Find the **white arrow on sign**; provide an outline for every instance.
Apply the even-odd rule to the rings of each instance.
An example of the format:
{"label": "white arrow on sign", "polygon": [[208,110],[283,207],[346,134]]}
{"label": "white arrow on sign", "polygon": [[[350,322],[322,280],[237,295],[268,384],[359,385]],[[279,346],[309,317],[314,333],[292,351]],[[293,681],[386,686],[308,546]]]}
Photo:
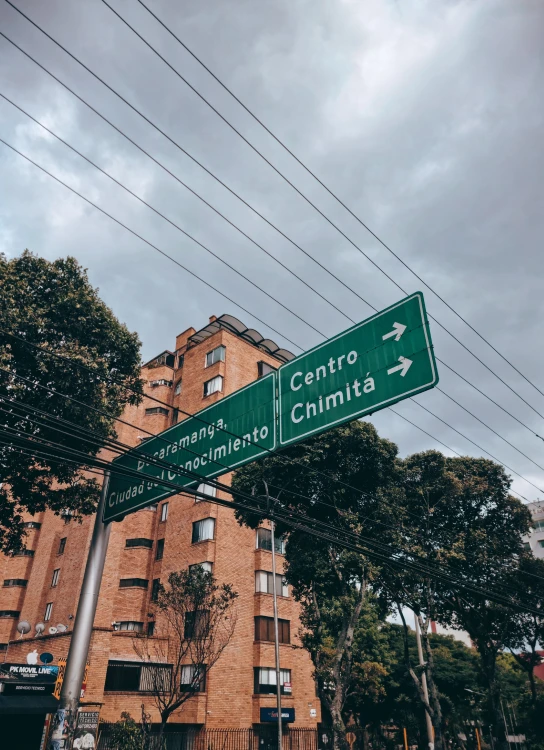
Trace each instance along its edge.
{"label": "white arrow on sign", "polygon": [[406,329],[406,325],[395,322],[393,325],[393,330],[390,332],[382,336],[382,340],[386,340],[392,337],[398,342]]}
{"label": "white arrow on sign", "polygon": [[388,375],[392,374],[398,371],[400,371],[401,378],[405,376],[413,362],[409,359],[400,355],[399,360],[400,364],[387,370]]}

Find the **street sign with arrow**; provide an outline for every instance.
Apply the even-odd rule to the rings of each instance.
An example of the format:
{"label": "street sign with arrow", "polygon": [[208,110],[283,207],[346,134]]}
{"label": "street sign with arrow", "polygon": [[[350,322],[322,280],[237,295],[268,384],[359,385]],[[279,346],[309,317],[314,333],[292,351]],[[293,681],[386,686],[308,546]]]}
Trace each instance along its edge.
{"label": "street sign with arrow", "polygon": [[278,371],[279,393],[279,444],[285,446],[343,423],[384,408],[435,386],[439,382],[422,292],[417,292],[285,364]]}

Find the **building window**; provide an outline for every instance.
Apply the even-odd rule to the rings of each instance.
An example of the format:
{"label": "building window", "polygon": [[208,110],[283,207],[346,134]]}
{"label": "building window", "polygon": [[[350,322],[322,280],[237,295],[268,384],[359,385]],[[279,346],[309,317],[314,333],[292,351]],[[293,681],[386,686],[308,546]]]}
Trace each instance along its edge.
{"label": "building window", "polygon": [[[260,593],[273,594],[273,573],[266,571],[255,571],[255,592]],[[289,597],[289,591],[287,583],[281,574],[276,574],[276,587],[277,595],[285,597]]]}
{"label": "building window", "polygon": [[[197,491],[213,498],[217,497],[216,496],[216,487],[209,484],[202,483],[198,485]],[[195,502],[199,502],[204,499],[198,495],[195,495]]]}
{"label": "building window", "polygon": [[270,373],[276,371],[276,368],[261,360],[258,364],[258,378],[261,378]]}
{"label": "building window", "polygon": [[198,569],[196,568],[200,568],[206,572],[210,573],[211,575],[213,567],[213,566],[212,562],[206,561],[198,563],[190,565],[189,566],[189,571],[192,571]]}
{"label": "building window", "polygon": [[6,642],[4,643],[0,643],[0,652],[5,651],[7,651],[8,647],[9,644]]}
{"label": "building window", "polygon": [[5,579],[3,585],[5,587],[26,587],[28,582],[26,579]]}
{"label": "building window", "polygon": [[143,632],[143,622],[133,621],[119,621],[114,627],[115,630],[124,631]]}
{"label": "building window", "polygon": [[55,569],[53,572],[51,587],[56,587],[58,584],[60,572],[60,569]]}
{"label": "building window", "polygon": [[21,556],[34,557],[35,553],[35,551],[33,550],[27,549],[23,549],[13,553],[13,556]]}
{"label": "building window", "polygon": [[144,664],[137,662],[124,662],[111,660],[108,664],[104,689],[113,692],[144,692],[169,691],[172,667],[168,664]]}
{"label": "building window", "polygon": [[120,579],[119,586],[121,588],[133,588],[131,587],[140,588],[148,589],[148,580],[140,578],[128,578],[126,579]]}
{"label": "building window", "polygon": [[25,528],[32,529],[40,529],[42,524],[40,522],[32,521],[28,521],[23,524],[24,529]]}
{"label": "building window", "polygon": [[158,560],[163,560],[165,539],[163,538],[157,541],[156,555],[155,559]]}
{"label": "building window", "polygon": [[59,555],[64,553],[66,545],[67,539],[67,537],[63,537],[65,538],[60,539],[59,545],[58,552]]}
{"label": "building window", "polygon": [[206,362],[205,366],[206,368],[216,363],[225,361],[226,346],[219,346],[214,349],[206,354]]}
{"label": "building window", "polygon": [[184,639],[197,639],[206,637],[209,627],[209,612],[206,610],[198,610],[185,613],[184,632]]}
{"label": "building window", "polygon": [[168,518],[169,508],[169,503],[167,502],[162,504],[161,509],[161,522],[165,522]]}
{"label": "building window", "polygon": [[155,621],[151,621],[147,623],[147,627],[146,632],[147,636],[150,637],[154,636],[155,630]]}
{"label": "building window", "polygon": [[[254,679],[255,677],[254,691],[256,694],[277,693],[276,682],[276,672],[274,668],[256,667],[254,670]],[[291,694],[291,670],[285,669],[280,669],[280,690],[281,694]]]}
{"label": "building window", "polygon": [[182,390],[182,379],[178,380],[175,386],[174,394],[176,395],[180,395]]}
{"label": "building window", "polygon": [[126,540],[125,544],[126,548],[142,547],[151,549],[153,546],[153,540],[145,538],[131,538]]}
{"label": "building window", "polygon": [[45,608],[44,618],[43,618],[45,622],[49,621],[51,618],[53,604],[54,603],[50,602],[46,604],[46,610]]}
{"label": "building window", "polygon": [[181,690],[188,692],[205,692],[206,688],[206,670],[205,665],[183,665],[181,672]]}
{"label": "building window", "polygon": [[215,518],[207,518],[193,523],[192,532],[192,542],[193,544],[204,541],[214,539],[215,522]]}
{"label": "building window", "polygon": [[19,611],[9,610],[0,610],[0,618],[18,618],[20,614],[20,612]]}
{"label": "building window", "polygon": [[171,388],[173,384],[173,381],[164,379],[156,379],[158,380],[153,380],[149,382],[150,387],[154,388],[162,386]]}
{"label": "building window", "polygon": [[143,510],[145,510],[155,512],[157,511],[158,506],[157,504],[153,504],[148,506]]}
{"label": "building window", "polygon": [[538,543],[540,547],[544,547],[544,540],[539,540]]}
{"label": "building window", "polygon": [[167,408],[161,407],[151,407],[145,409],[145,415],[148,416],[148,415],[161,414],[166,416],[169,414],[169,410]]}
{"label": "building window", "polygon": [[530,543],[528,542],[524,542],[523,545],[523,549],[526,551],[530,551],[531,549]]}
{"label": "building window", "polygon": [[183,367],[184,361],[184,354],[179,354],[178,357],[178,368],[179,368]]}
{"label": "building window", "polygon": [[[262,528],[257,528],[256,545],[257,549],[263,549],[272,552],[272,535],[270,529]],[[275,553],[284,554],[285,550],[285,541],[281,536],[275,535]]]}
{"label": "building window", "polygon": [[208,396],[216,392],[222,392],[223,388],[223,376],[217,376],[209,380],[204,383],[204,389],[203,393],[204,397]]}
{"label": "building window", "polygon": [[540,519],[542,520],[534,521],[532,523],[532,527],[533,527],[535,531],[543,531],[544,529],[544,519]]}
{"label": "building window", "polygon": [[160,589],[160,579],[157,578],[152,580],[151,601],[153,602],[157,602]]}
{"label": "building window", "polygon": [[[274,641],[274,617],[269,617],[257,616],[254,618],[255,622],[255,641]],[[279,643],[290,644],[290,623],[288,620],[278,619],[278,637]]]}

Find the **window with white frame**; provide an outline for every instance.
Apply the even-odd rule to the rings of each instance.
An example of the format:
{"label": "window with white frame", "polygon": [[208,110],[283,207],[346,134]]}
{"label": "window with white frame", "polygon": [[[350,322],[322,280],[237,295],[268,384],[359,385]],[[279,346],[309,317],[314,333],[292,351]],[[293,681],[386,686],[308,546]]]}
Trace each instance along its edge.
{"label": "window with white frame", "polygon": [[[275,668],[257,667],[254,670],[254,676],[255,680],[254,691],[256,694],[277,693],[276,680],[276,673]],[[285,669],[280,669],[280,692],[283,694],[291,694],[291,670]]]}
{"label": "window with white frame", "polygon": [[176,395],[180,395],[182,390],[182,379],[178,380],[175,386],[174,394]]}
{"label": "window with white frame", "polygon": [[[262,528],[257,528],[256,545],[257,549],[262,549],[272,552],[272,534],[270,529]],[[275,552],[279,554],[285,554],[285,543],[283,538],[279,535],[275,535]]]}
{"label": "window with white frame", "polygon": [[51,587],[56,587],[58,584],[60,572],[60,569],[55,569],[53,572]]}
{"label": "window with white frame", "polygon": [[213,569],[213,563],[208,561],[204,561],[204,562],[197,563],[195,564],[189,565],[189,571],[191,571],[195,570],[199,568],[211,574]]}
{"label": "window with white frame", "polygon": [[204,541],[214,539],[215,523],[215,518],[206,518],[201,520],[200,520],[193,523],[192,534],[192,542],[193,544]]}
{"label": "window with white frame", "polygon": [[[255,571],[255,591],[259,593],[273,594],[273,573],[266,571]],[[276,574],[276,590],[278,595],[280,596],[289,597],[289,591],[288,586],[285,580],[280,574]]]}
{"label": "window with white frame", "polygon": [[120,621],[113,628],[120,631],[126,631],[143,632],[143,622],[135,621]]}
{"label": "window with white frame", "polygon": [[51,618],[53,603],[51,602],[46,604],[46,607],[44,617],[44,621],[49,621]]}
{"label": "window with white frame", "polygon": [[209,380],[204,383],[204,389],[203,394],[205,397],[217,392],[222,392],[223,388],[223,376],[217,376]]}
{"label": "window with white frame", "polygon": [[[201,483],[197,489],[198,492],[211,497],[214,498],[216,497],[216,487],[205,483]],[[195,502],[199,502],[205,499],[200,496],[195,494]]]}
{"label": "window with white frame", "polygon": [[169,507],[169,503],[167,502],[162,504],[161,509],[161,522],[165,522],[168,518]]}
{"label": "window with white frame", "polygon": [[206,688],[206,670],[205,665],[196,665],[192,664],[182,666],[181,675],[181,688],[183,691],[200,692],[205,692]]}
{"label": "window with white frame", "polygon": [[205,367],[208,367],[218,362],[225,361],[226,346],[219,346],[214,349],[206,354],[206,362]]}

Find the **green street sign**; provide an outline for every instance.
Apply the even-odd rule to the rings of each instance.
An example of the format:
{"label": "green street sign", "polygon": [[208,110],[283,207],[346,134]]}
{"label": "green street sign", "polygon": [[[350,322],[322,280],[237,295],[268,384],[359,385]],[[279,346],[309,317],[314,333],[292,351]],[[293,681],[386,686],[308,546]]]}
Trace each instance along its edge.
{"label": "green street sign", "polygon": [[417,292],[283,365],[278,371],[279,391],[279,446],[286,446],[346,422],[387,407],[399,401],[431,388],[439,382],[423,296]]}
{"label": "green street sign", "polygon": [[199,481],[147,462],[142,453],[197,474],[203,481],[224,474],[265,454],[276,447],[276,373],[270,373],[150,439],[113,461],[116,468],[127,468],[141,474],[141,479],[120,476],[112,473],[110,480],[103,519],[105,523],[121,517],[174,494],[176,491],[161,484],[161,479],[176,484],[181,490],[199,485]]}

